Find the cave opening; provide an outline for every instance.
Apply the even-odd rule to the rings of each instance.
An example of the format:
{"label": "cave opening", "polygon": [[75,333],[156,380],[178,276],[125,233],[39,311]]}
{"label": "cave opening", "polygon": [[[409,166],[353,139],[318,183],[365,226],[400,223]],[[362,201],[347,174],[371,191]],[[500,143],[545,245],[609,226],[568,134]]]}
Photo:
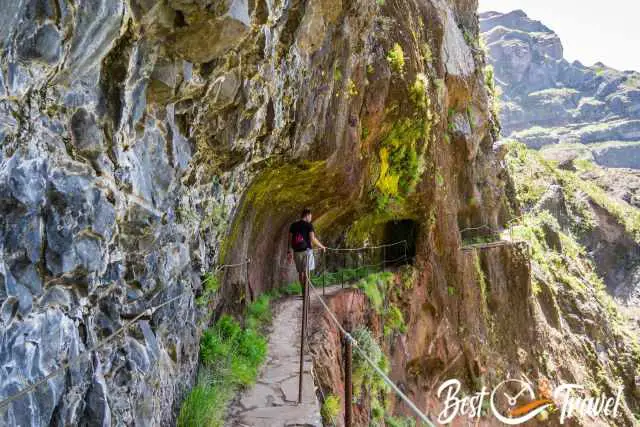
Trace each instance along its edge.
{"label": "cave opening", "polygon": [[[419,230],[419,226],[416,221],[409,219],[403,219],[386,222],[384,230],[384,244],[391,244],[402,241],[406,241],[406,246],[401,244],[390,246],[385,249],[385,257],[389,265],[413,264],[416,253],[416,242]],[[405,249],[406,251],[406,259],[405,256]]]}

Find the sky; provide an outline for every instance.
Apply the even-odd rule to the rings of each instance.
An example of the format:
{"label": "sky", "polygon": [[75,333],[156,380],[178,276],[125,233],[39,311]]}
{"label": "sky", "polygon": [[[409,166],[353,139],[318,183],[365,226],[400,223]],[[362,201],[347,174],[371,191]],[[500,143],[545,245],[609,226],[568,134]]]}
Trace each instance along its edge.
{"label": "sky", "polygon": [[530,18],[540,21],[558,34],[563,44],[565,58],[570,61],[578,60],[587,65],[592,65],[596,62],[602,62],[606,65],[621,70],[633,70],[640,71],[640,0],[635,0],[479,0],[479,12],[490,11],[507,12],[521,8]]}

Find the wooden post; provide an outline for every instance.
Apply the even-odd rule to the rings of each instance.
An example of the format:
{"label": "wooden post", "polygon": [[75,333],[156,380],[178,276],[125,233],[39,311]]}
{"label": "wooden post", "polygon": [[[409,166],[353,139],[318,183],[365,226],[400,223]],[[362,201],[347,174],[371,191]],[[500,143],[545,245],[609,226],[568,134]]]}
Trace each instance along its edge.
{"label": "wooden post", "polygon": [[352,427],[352,344],[349,338],[345,336],[344,338],[345,346],[345,416],[345,427]]}

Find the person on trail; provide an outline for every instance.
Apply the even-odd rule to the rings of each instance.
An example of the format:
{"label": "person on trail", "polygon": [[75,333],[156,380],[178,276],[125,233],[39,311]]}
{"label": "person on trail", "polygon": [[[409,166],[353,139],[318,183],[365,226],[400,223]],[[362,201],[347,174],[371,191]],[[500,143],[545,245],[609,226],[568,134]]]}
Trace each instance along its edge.
{"label": "person on trail", "polygon": [[290,263],[294,261],[299,277],[301,285],[305,285],[307,278],[307,270],[312,271],[314,268],[313,251],[312,250],[313,244],[323,250],[327,248],[316,238],[312,222],[312,214],[310,209],[306,208],[302,210],[300,221],[293,222],[289,228],[288,241],[288,260]]}

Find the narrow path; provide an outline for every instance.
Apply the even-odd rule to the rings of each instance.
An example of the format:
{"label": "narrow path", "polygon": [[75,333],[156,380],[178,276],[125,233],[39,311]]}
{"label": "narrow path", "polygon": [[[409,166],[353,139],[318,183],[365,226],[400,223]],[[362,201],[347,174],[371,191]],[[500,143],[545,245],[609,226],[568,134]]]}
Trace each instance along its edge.
{"label": "narrow path", "polygon": [[297,405],[298,393],[299,369],[300,323],[302,311],[302,299],[290,297],[280,303],[273,321],[273,330],[269,338],[268,358],[254,387],[246,391],[231,406],[226,426],[276,427],[295,426],[306,426],[321,427],[320,406],[316,397],[314,381],[311,372],[313,364],[310,354],[305,355],[303,383],[303,397],[301,405]]}

